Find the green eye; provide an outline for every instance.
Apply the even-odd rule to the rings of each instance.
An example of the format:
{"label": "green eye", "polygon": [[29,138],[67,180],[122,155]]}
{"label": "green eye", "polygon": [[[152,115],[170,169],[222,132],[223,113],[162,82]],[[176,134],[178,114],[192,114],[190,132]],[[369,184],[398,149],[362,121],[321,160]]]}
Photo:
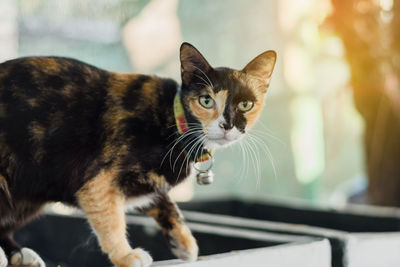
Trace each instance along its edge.
{"label": "green eye", "polygon": [[200,96],[199,99],[199,103],[205,108],[209,109],[214,107],[214,100],[208,95],[203,95],[205,96]]}
{"label": "green eye", "polygon": [[246,112],[253,108],[254,104],[252,101],[246,101],[248,100],[244,101],[243,101],[238,104],[238,109],[243,112]]}

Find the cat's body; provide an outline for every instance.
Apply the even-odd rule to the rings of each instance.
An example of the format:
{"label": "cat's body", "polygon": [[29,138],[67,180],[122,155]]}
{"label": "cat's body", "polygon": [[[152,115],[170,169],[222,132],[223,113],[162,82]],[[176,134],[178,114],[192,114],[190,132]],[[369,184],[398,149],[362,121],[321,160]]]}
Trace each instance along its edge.
{"label": "cat's body", "polygon": [[[14,199],[27,198],[45,202],[50,201],[61,201],[76,205],[75,195],[84,183],[98,174],[99,170],[106,168],[118,168],[119,176],[123,176],[130,166],[141,165],[134,170],[138,178],[129,181],[133,183],[151,172],[164,175],[167,183],[173,185],[181,181],[185,176],[176,177],[167,163],[160,167],[160,162],[168,150],[168,145],[174,140],[175,122],[172,103],[177,89],[177,83],[172,80],[143,75],[110,73],[75,60],[60,58],[35,57],[11,61],[0,65],[0,173],[5,176]],[[132,188],[121,179],[117,179],[127,196],[138,196],[155,191],[156,187],[140,186],[140,182]]]}
{"label": "cat's body", "polygon": [[[185,157],[193,144],[199,151],[208,144],[201,142],[175,142],[179,137],[175,120],[173,102],[179,87],[175,81],[152,76],[108,72],[72,59],[52,57],[32,57],[13,60],[0,64],[0,245],[12,263],[22,265],[24,253],[12,239],[13,232],[35,216],[46,202],[59,201],[79,207],[86,213],[90,224],[97,234],[102,250],[108,254],[112,262],[119,267],[126,266],[148,266],[152,259],[141,249],[132,250],[125,236],[124,208],[130,203],[156,219],[170,243],[173,251],[178,257],[188,260],[196,260],[198,248],[177,207],[167,196],[169,190],[188,176],[191,169],[186,167],[195,159],[193,155]],[[205,128],[213,123],[199,107],[194,107],[191,101],[195,94],[192,87],[196,78],[185,71],[185,66],[195,66],[201,69],[202,65],[184,63],[185,54],[197,56],[197,50],[185,44],[181,50],[182,70],[182,100],[189,125],[201,125]],[[233,120],[233,113],[215,108],[215,114],[209,114],[209,118],[226,113],[225,118],[232,116],[231,125],[242,124],[239,117]],[[220,105],[219,98],[227,100],[227,93],[220,89],[210,93],[215,95],[215,106]],[[234,72],[228,69],[221,69],[214,74],[229,76]],[[227,78],[223,86],[234,87]],[[200,136],[194,128],[192,138]],[[213,82],[223,81],[212,77]],[[43,266],[39,259],[36,266]]]}

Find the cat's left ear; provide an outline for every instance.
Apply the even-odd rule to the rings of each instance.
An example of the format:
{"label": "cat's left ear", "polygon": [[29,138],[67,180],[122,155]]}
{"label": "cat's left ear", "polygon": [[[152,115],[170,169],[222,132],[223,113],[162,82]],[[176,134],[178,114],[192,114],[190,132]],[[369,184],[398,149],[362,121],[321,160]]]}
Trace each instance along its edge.
{"label": "cat's left ear", "polygon": [[205,79],[204,75],[209,72],[212,68],[208,62],[196,48],[190,44],[185,42],[181,45],[180,50],[181,72],[182,79],[182,83],[187,85],[195,79],[199,79],[199,76]]}
{"label": "cat's left ear", "polygon": [[269,84],[271,77],[275,64],[277,55],[275,51],[269,50],[259,55],[247,64],[245,68],[242,71],[246,73],[264,81],[268,84]]}

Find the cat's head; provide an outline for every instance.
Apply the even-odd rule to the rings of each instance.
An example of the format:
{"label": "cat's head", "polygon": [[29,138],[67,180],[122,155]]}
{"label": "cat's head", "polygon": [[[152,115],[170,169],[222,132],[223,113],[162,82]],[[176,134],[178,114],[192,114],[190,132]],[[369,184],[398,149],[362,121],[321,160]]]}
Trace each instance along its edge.
{"label": "cat's head", "polygon": [[259,55],[248,63],[242,70],[236,70],[228,68],[213,68],[200,53],[196,48],[187,43],[182,43],[180,51],[182,86],[182,99],[185,109],[188,113],[189,129],[192,127],[200,127],[205,137],[205,147],[212,148],[228,145],[242,138],[246,132],[254,125],[263,108],[264,104],[265,95],[270,82],[271,76],[276,60],[276,53],[273,51],[267,51]]}

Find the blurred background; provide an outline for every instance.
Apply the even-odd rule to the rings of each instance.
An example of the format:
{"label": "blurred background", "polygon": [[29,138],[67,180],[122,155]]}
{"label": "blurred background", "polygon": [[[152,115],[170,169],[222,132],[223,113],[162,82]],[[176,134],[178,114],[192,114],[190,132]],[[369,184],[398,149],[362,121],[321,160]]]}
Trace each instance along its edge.
{"label": "blurred background", "polygon": [[400,204],[400,92],[399,88],[400,64],[400,2],[391,0],[212,0],[194,1],[172,0],[0,0],[0,62],[17,57],[36,55],[55,55],[72,57],[111,71],[150,73],[180,80],[179,47],[182,41],[190,42],[199,49],[213,66],[227,66],[240,69],[261,52],[271,49],[277,51],[278,59],[267,96],[266,106],[258,124],[241,144],[217,152],[214,170],[216,175],[214,184],[207,186],[197,186],[192,179],[174,192],[175,199],[183,200],[225,197],[238,197],[248,199],[263,199],[271,197],[294,197],[316,202],[343,204],[349,199],[359,202],[394,206]]}

